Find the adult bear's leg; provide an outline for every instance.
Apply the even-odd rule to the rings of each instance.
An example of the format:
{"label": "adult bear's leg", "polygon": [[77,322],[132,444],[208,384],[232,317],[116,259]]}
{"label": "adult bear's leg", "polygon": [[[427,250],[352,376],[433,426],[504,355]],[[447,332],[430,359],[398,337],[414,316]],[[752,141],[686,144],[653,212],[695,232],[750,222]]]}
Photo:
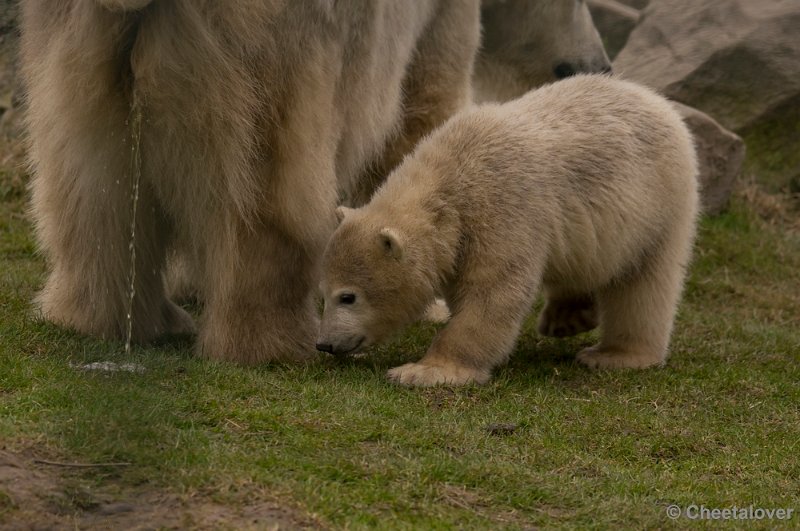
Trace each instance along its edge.
{"label": "adult bear's leg", "polygon": [[381,157],[358,181],[349,201],[356,207],[368,202],[373,192],[408,153],[412,152],[419,140],[471,101],[471,84],[472,66],[479,41],[480,29],[480,17],[479,0],[443,0],[438,3],[435,14],[423,33],[403,83],[403,119],[399,134],[390,138]]}
{"label": "adult bear's leg", "polygon": [[[243,219],[235,209],[225,209],[207,225],[209,247],[205,264],[205,311],[199,346],[202,356],[252,365],[269,361],[301,361],[315,354],[314,343],[318,326],[318,314],[313,296],[318,278],[318,262],[324,245],[333,227],[336,188],[332,170],[333,157],[310,157],[299,143],[296,148],[281,151],[283,163],[271,169],[269,190],[265,193],[264,209],[256,219]],[[294,135],[284,129],[278,144],[291,143]]]}
{"label": "adult bear's leg", "polygon": [[291,98],[272,103],[280,112],[280,123],[276,124],[265,144],[265,152],[253,168],[260,201],[253,215],[244,214],[233,205],[219,205],[206,225],[204,285],[205,312],[199,347],[203,356],[249,364],[278,360],[302,360],[316,354],[314,344],[318,326],[318,314],[313,297],[318,278],[318,262],[325,244],[334,227],[334,210],[338,193],[334,168],[338,137],[333,104],[336,70],[325,67],[330,62],[329,49],[309,39],[303,68],[291,78]]}
{"label": "adult bear's leg", "polygon": [[[123,338],[127,332],[131,275],[131,245],[136,148],[131,132],[136,119],[131,113],[131,96],[125,88],[127,72],[124,51],[131,28],[120,18],[92,4],[81,4],[70,11],[50,10],[50,6],[34,2],[24,5],[22,66],[28,88],[30,155],[34,169],[32,205],[39,242],[51,269],[38,301],[43,317],[85,333],[106,337]],[[194,328],[190,316],[165,299],[161,274],[166,234],[164,217],[145,175],[140,179],[136,221],[134,303],[132,309],[132,339],[145,341],[166,333],[190,332]]]}
{"label": "adult bear's leg", "polygon": [[209,254],[205,313],[201,330],[199,348],[203,356],[251,365],[269,361],[300,361],[310,357],[314,352],[314,338],[318,323],[316,308],[312,296],[312,287],[316,278],[315,271],[316,253],[312,253],[294,238],[270,222],[262,222],[252,228],[233,221],[229,226],[233,230],[214,235],[218,243]]}

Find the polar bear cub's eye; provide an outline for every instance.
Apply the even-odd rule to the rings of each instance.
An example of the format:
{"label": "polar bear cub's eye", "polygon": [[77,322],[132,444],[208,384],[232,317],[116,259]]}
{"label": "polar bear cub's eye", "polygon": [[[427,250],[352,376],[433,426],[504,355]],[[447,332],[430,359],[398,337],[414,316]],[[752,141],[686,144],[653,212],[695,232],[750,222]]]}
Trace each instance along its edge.
{"label": "polar bear cub's eye", "polygon": [[340,304],[349,305],[353,304],[354,303],[356,299],[356,295],[352,293],[344,293],[340,294],[338,299]]}

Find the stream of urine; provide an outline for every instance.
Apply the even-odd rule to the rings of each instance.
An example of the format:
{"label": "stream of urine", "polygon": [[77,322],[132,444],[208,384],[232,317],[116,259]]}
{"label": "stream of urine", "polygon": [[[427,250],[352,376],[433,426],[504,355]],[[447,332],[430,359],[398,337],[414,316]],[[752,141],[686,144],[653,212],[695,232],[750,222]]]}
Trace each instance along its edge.
{"label": "stream of urine", "polygon": [[131,223],[129,245],[130,261],[129,282],[127,298],[125,354],[129,355],[131,351],[133,316],[133,306],[136,292],[135,288],[136,272],[136,248],[135,244],[136,232],[136,223],[142,165],[141,156],[141,129],[142,113],[140,103],[134,98],[129,121],[131,144],[131,159],[130,166],[132,182]]}

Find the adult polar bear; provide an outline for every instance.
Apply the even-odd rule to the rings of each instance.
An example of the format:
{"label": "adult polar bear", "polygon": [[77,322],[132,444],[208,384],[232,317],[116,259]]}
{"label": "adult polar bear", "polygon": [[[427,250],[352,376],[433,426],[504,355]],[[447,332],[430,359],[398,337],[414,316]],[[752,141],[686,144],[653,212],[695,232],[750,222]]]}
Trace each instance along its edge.
{"label": "adult polar bear", "polygon": [[386,0],[235,0],[22,0],[22,68],[28,90],[30,155],[35,173],[32,186],[37,233],[51,270],[38,302],[46,319],[95,335],[118,338],[126,333],[134,166],[141,169],[135,224],[135,295],[132,311],[132,339],[145,342],[162,334],[193,331],[193,319],[166,297],[163,274],[168,248],[178,248],[194,266],[205,304],[198,346],[205,356],[248,363],[279,359],[301,359],[313,352],[317,317],[312,295],[319,255],[334,225],[333,211],[339,195],[351,193],[369,165],[398,159],[419,137],[470,100],[469,80],[479,37],[479,0],[415,0],[413,10],[406,3]]}

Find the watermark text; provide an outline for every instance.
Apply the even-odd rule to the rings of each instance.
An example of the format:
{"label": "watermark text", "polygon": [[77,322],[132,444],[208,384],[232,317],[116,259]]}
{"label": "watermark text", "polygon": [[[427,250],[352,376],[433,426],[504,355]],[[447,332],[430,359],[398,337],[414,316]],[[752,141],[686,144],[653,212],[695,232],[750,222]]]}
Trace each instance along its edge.
{"label": "watermark text", "polygon": [[669,518],[675,520],[681,518],[685,518],[691,520],[791,520],[795,512],[795,508],[764,508],[751,505],[745,507],[733,506],[718,508],[709,507],[702,505],[691,504],[684,507],[676,505],[671,505],[666,508],[666,513]]}

